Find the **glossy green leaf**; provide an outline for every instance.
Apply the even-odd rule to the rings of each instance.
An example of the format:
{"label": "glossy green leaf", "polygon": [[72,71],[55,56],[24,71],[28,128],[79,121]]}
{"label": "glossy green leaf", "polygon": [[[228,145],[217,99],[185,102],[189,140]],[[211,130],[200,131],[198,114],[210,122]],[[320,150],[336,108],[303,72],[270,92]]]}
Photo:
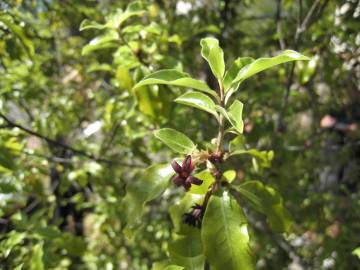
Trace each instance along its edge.
{"label": "glossy green leaf", "polygon": [[96,50],[108,48],[113,48],[119,45],[113,42],[119,40],[119,36],[117,32],[115,31],[110,31],[102,35],[97,37],[90,41],[87,45],[83,47],[82,51],[82,55],[87,55],[92,52]]}
{"label": "glossy green leaf", "polygon": [[151,24],[145,27],[141,24],[137,25],[130,25],[126,27],[122,30],[122,33],[137,33],[141,31],[142,31],[156,35],[160,35],[161,33],[161,27],[157,24],[154,22],[151,23]]}
{"label": "glossy green leaf", "polygon": [[247,65],[241,69],[235,78],[233,82],[234,83],[239,82],[237,81],[242,81],[260,72],[280,64],[292,61],[306,60],[310,60],[311,59],[295,51],[291,50],[285,50],[285,51],[278,55],[274,57],[268,58],[260,58]]}
{"label": "glossy green leaf", "polygon": [[194,229],[191,233],[185,236],[178,236],[177,239],[170,243],[168,248],[170,256],[171,262],[177,265],[182,266],[186,269],[191,270],[204,270],[204,262],[205,260],[202,249],[202,245],[200,235],[200,230]]}
{"label": "glossy green leaf", "polygon": [[199,92],[187,92],[181,96],[176,99],[175,102],[193,107],[197,108],[204,111],[208,112],[213,115],[214,115],[217,119],[218,115],[216,111],[216,106],[214,102],[211,98],[204,94]]}
{"label": "glossy green leaf", "polygon": [[228,170],[224,172],[223,175],[223,176],[228,183],[231,183],[235,180],[236,176],[236,171],[234,170]]}
{"label": "glossy green leaf", "polygon": [[201,236],[205,255],[208,262],[210,263],[211,269],[222,270],[222,269],[231,270],[250,270],[254,269],[253,260],[249,245],[249,236],[247,228],[247,221],[243,211],[238,204],[230,195],[226,190],[219,195],[214,195],[210,198],[203,220],[201,232]]}
{"label": "glossy green leaf", "polygon": [[91,21],[87,19],[86,19],[82,21],[79,28],[79,31],[83,31],[89,29],[96,29],[101,30],[106,28],[106,25],[104,24],[100,24],[94,21]]}
{"label": "glossy green leaf", "polygon": [[43,246],[42,244],[38,244],[34,246],[32,250],[32,255],[30,263],[30,269],[33,270],[42,270],[44,269],[43,256]]}
{"label": "glossy green leaf", "polygon": [[229,108],[228,112],[229,116],[232,121],[232,124],[235,129],[241,134],[243,133],[243,130],[244,124],[242,119],[243,103],[238,100],[235,100],[231,106]]}
{"label": "glossy green leaf", "polygon": [[[227,92],[231,86],[233,81],[236,77],[241,69],[242,68],[247,65],[254,61],[254,59],[250,57],[245,57],[241,58],[237,58],[226,72],[224,78],[224,86],[225,92]],[[239,87],[233,86],[237,89]]]}
{"label": "glossy green leaf", "polygon": [[213,175],[207,170],[204,170],[194,175],[199,179],[204,181],[203,182],[201,185],[192,185],[189,191],[190,193],[195,194],[206,194],[211,184],[215,182],[215,179]]}
{"label": "glossy green leaf", "polygon": [[191,78],[188,74],[179,71],[174,69],[164,69],[166,70],[161,70],[153,73],[147,76],[133,87],[136,88],[147,85],[160,84],[191,88],[207,93],[213,96],[217,96],[215,92],[207,86],[205,82]]}
{"label": "glossy green leaf", "polygon": [[240,70],[229,86],[229,83],[227,83],[227,89],[228,91],[225,99],[225,103],[227,103],[232,94],[236,91],[240,84],[242,82],[248,78],[260,72],[280,64],[292,61],[307,60],[311,59],[295,51],[291,50],[286,50],[278,55],[274,57],[270,58],[260,58],[241,68]]}
{"label": "glossy green leaf", "polygon": [[358,259],[360,259],[360,247],[358,247],[352,251],[352,255],[357,256]]}
{"label": "glossy green leaf", "polygon": [[101,30],[106,28],[111,29],[117,30],[125,21],[131,17],[135,16],[139,16],[144,15],[145,11],[142,6],[141,2],[137,1],[133,1],[133,2],[129,4],[126,10],[124,12],[122,9],[118,9],[110,15],[108,17],[105,24],[100,24],[96,22],[86,19],[81,23],[80,27],[80,31],[86,30],[89,29],[96,29]]}
{"label": "glossy green leaf", "polygon": [[243,105],[240,101],[236,100],[233,103],[229,108],[227,112],[223,107],[219,106],[216,106],[216,110],[218,111],[227,119],[238,134],[242,134],[243,132],[244,122],[243,124],[242,115]]}
{"label": "glossy green leaf", "polygon": [[130,230],[138,225],[143,212],[143,208],[146,203],[156,198],[165,190],[169,183],[170,178],[175,174],[170,164],[160,164],[158,165],[154,165],[145,170],[142,174],[137,177],[135,181],[130,182],[126,189],[126,195],[123,199],[122,204],[121,204],[126,217],[127,226],[127,230]]}
{"label": "glossy green leaf", "polygon": [[165,129],[161,129],[154,131],[154,135],[177,153],[188,154],[192,153],[195,149],[196,147],[194,143],[187,136],[180,132],[170,128],[163,128]]}
{"label": "glossy green leaf", "polygon": [[243,197],[247,199],[250,204],[258,211],[266,215],[270,226],[274,231],[279,232],[287,232],[290,230],[292,222],[291,216],[284,206],[282,198],[277,191],[270,187],[265,185],[259,181],[248,181],[236,187],[236,190],[241,193]]}
{"label": "glossy green leaf", "polygon": [[224,54],[222,49],[220,48],[218,39],[212,38],[205,38],[200,41],[200,43],[202,48],[201,53],[202,57],[208,62],[213,73],[217,79],[222,81],[222,80],[225,70]]}
{"label": "glossy green leaf", "polygon": [[127,20],[131,17],[136,16],[140,16],[142,15],[146,12],[143,8],[143,6],[140,1],[132,1],[127,7],[125,11],[118,9],[112,14],[107,18],[106,28],[107,27],[108,28],[117,29]]}

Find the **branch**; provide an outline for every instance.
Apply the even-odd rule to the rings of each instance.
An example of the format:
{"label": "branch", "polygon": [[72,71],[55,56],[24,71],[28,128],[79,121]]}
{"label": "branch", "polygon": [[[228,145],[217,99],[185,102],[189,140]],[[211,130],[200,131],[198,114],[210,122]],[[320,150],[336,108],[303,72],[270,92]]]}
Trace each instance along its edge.
{"label": "branch", "polygon": [[106,163],[110,165],[119,165],[129,167],[146,167],[142,165],[124,163],[122,162],[96,157],[96,156],[83,150],[77,149],[69,145],[48,137],[44,135],[30,129],[19,124],[18,124],[10,119],[5,115],[1,113],[0,112],[0,117],[7,123],[9,127],[15,127],[29,134],[39,138],[45,141],[50,145],[52,145],[57,146],[70,151],[74,154],[85,157],[94,161],[102,163]]}
{"label": "branch", "polygon": [[[299,46],[301,35],[315,22],[310,20],[313,19],[315,12],[321,1],[322,0],[318,0],[314,1],[308,12],[302,21],[302,11],[303,9],[302,4],[302,0],[299,0],[298,3],[299,7],[298,24],[294,39],[294,49],[297,50]],[[288,70],[289,72],[287,77],[286,86],[286,91],[283,100],[282,108],[279,116],[278,123],[278,131],[284,131],[285,125],[284,127],[283,118],[288,106],[288,102],[290,94],[291,87],[293,80],[295,68],[295,62],[292,62],[290,67]],[[317,19],[319,19],[321,15],[329,1],[326,0],[320,8],[320,11],[316,14]]]}
{"label": "branch", "polygon": [[283,50],[287,47],[286,46],[283,36],[281,24],[281,20],[282,6],[282,0],[278,0],[277,3],[277,10],[275,19],[276,23],[276,30],[278,35],[280,47],[282,51]]}

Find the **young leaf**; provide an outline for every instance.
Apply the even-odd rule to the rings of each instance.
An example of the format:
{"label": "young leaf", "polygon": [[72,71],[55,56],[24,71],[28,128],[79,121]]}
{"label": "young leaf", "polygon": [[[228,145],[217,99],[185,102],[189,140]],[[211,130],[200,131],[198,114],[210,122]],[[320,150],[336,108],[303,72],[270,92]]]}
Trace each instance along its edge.
{"label": "young leaf", "polygon": [[213,175],[207,170],[204,170],[194,175],[196,177],[204,182],[200,185],[192,185],[189,191],[189,193],[196,194],[206,194],[208,190],[208,189],[213,182],[215,182],[215,179]]}
{"label": "young leaf", "polygon": [[118,29],[125,21],[131,17],[135,16],[139,16],[143,15],[146,11],[144,10],[140,1],[134,1],[128,5],[125,11],[121,10],[122,9],[117,9],[116,12],[111,15],[107,21],[106,26],[106,27],[114,29]]}
{"label": "young leaf", "polygon": [[212,71],[212,72],[218,80],[222,80],[225,70],[224,55],[223,50],[219,47],[219,43],[217,39],[213,38],[203,38],[200,43],[202,48],[201,53],[202,57],[208,62]]}
{"label": "young leaf", "polygon": [[224,172],[223,175],[223,176],[228,183],[231,183],[235,180],[236,176],[236,171],[234,170],[228,170]]}
{"label": "young leaf", "polygon": [[30,269],[33,270],[43,270],[44,268],[44,264],[43,260],[44,254],[43,245],[44,244],[40,243],[34,246],[32,250],[32,254],[30,262]]}
{"label": "young leaf", "polygon": [[188,74],[179,71],[174,69],[164,69],[166,70],[161,70],[153,73],[147,76],[142,80],[135,85],[134,88],[138,88],[146,85],[161,84],[177,86],[191,88],[207,93],[217,98],[216,92],[209,88],[205,82],[191,78]]}
{"label": "young leaf", "polygon": [[239,100],[235,100],[233,104],[229,107],[229,111],[228,112],[229,116],[233,123],[232,123],[234,127],[238,132],[242,134],[244,125],[242,118],[243,102],[242,104]]}
{"label": "young leaf", "polygon": [[170,164],[160,164],[158,165],[154,165],[145,170],[143,174],[138,177],[135,181],[130,182],[126,189],[126,195],[123,199],[121,204],[125,213],[127,224],[127,230],[131,229],[139,225],[141,216],[143,212],[143,208],[146,203],[156,198],[165,190],[168,185],[170,178],[175,174]]}
{"label": "young leaf", "polygon": [[225,100],[225,104],[229,100],[230,96],[236,91],[240,83],[250,77],[262,71],[270,68],[277,65],[288,62],[292,61],[307,60],[311,59],[295,51],[291,50],[286,50],[278,55],[274,57],[270,58],[260,58],[241,68],[241,69],[231,83],[229,87],[227,83],[227,92]]}
{"label": "young leaf", "polygon": [[83,47],[82,51],[82,55],[86,55],[93,51],[106,48],[112,48],[117,46],[117,44],[113,42],[117,40],[118,40],[119,36],[117,32],[113,31],[109,31],[103,35],[97,37],[91,40],[87,45]]}
{"label": "young leaf", "polygon": [[190,106],[203,110],[212,114],[213,114],[217,119],[218,115],[215,108],[215,104],[212,99],[207,96],[206,95],[199,92],[187,92],[181,96],[176,99],[175,102],[186,105]]}
{"label": "young leaf", "polygon": [[226,72],[225,74],[224,81],[224,87],[226,93],[229,89],[233,81],[241,69],[242,68],[247,65],[254,61],[254,59],[250,57],[245,57],[241,58],[237,58]]}
{"label": "young leaf", "polygon": [[154,135],[177,153],[188,154],[192,153],[193,151],[196,147],[194,143],[187,136],[180,132],[170,128],[166,128],[154,131]]}
{"label": "young leaf", "polygon": [[250,64],[242,68],[237,75],[233,82],[234,83],[239,82],[237,81],[242,81],[262,71],[270,68],[277,65],[288,62],[293,61],[305,60],[309,60],[311,59],[295,51],[291,50],[285,50],[285,51],[278,55],[274,57],[270,58],[260,58],[256,60]]}
{"label": "young leaf", "polygon": [[106,28],[106,25],[104,24],[100,24],[94,21],[91,21],[87,19],[86,19],[82,21],[79,28],[79,31],[81,31],[89,29],[94,29],[101,30]]}
{"label": "young leaf", "polygon": [[234,199],[229,196],[228,192],[224,191],[220,196],[214,195],[210,198],[202,223],[201,236],[205,255],[210,264],[211,268],[217,269],[236,270],[254,270],[253,260],[249,246],[249,237],[247,229],[247,222],[243,211]]}
{"label": "young leaf", "polygon": [[283,201],[280,195],[272,188],[265,185],[259,181],[248,181],[236,187],[236,190],[243,195],[253,207],[256,210],[266,215],[270,226],[275,232],[288,232],[291,226],[292,221],[290,215],[284,206]]}
{"label": "young leaf", "polygon": [[238,134],[242,134],[244,125],[242,118],[242,113],[243,105],[240,101],[236,100],[235,100],[233,104],[230,107],[228,111],[226,111],[223,107],[219,106],[216,106],[216,110],[220,112],[230,123],[236,131]]}

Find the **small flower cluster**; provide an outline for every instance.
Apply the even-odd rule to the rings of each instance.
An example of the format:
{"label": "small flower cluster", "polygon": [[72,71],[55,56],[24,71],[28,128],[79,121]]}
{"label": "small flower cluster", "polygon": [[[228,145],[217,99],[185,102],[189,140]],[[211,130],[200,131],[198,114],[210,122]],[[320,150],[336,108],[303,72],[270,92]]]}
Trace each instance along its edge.
{"label": "small flower cluster", "polygon": [[188,224],[188,225],[200,228],[201,226],[201,222],[203,215],[203,208],[201,205],[197,204],[196,203],[193,207],[192,205],[192,211],[189,213],[185,213],[184,216],[184,223]]}
{"label": "small flower cluster", "polygon": [[183,186],[187,192],[190,189],[192,184],[199,185],[201,185],[203,181],[199,179],[192,175],[191,175],[195,167],[191,159],[191,155],[187,155],[183,162],[181,166],[174,160],[172,161],[171,165],[174,170],[177,174],[173,179],[174,184],[177,186]]}

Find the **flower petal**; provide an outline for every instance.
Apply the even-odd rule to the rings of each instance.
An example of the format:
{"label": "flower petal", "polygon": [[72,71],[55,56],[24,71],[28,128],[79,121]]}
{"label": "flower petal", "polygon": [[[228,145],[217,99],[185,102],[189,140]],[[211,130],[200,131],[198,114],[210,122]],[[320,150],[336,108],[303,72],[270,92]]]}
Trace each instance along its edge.
{"label": "flower petal", "polygon": [[175,172],[179,174],[182,172],[182,168],[174,159],[171,163],[171,165]]}

